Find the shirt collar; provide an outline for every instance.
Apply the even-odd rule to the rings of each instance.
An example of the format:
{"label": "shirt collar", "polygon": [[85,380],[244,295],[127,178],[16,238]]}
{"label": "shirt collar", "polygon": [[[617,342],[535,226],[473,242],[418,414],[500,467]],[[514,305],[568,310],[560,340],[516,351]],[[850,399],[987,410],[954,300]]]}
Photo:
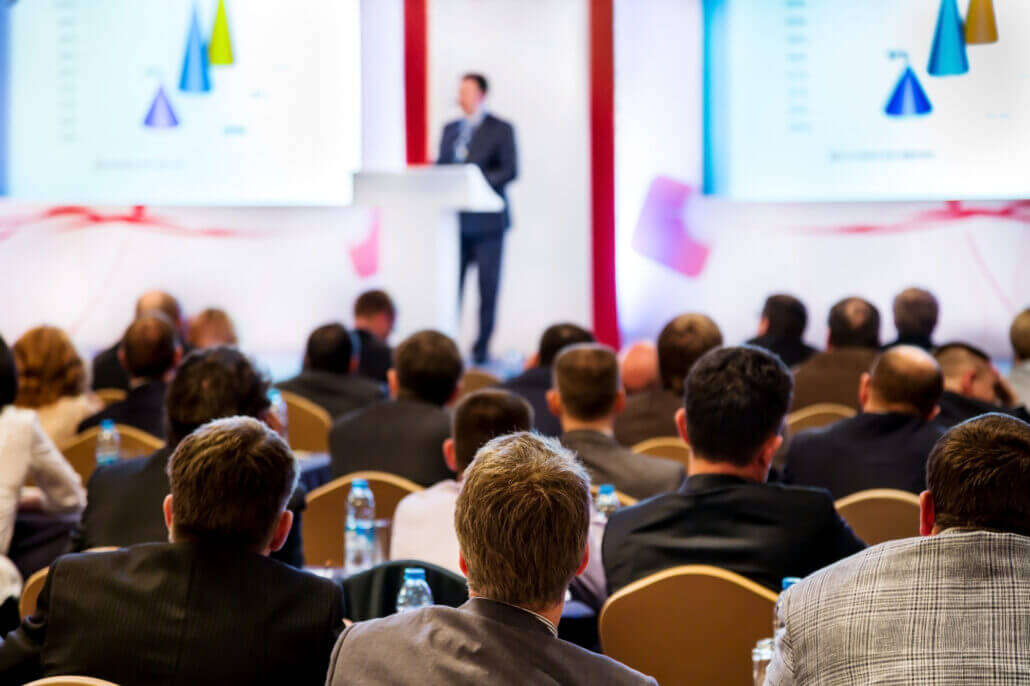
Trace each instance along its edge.
{"label": "shirt collar", "polygon": [[519,606],[479,596],[475,596],[469,600],[479,599],[486,600],[515,609],[530,615],[545,626],[552,636],[558,638],[558,629],[550,620],[536,612]]}
{"label": "shirt collar", "polygon": [[482,105],[473,112],[473,113],[465,117],[466,125],[472,128],[479,127],[487,114],[486,108]]}

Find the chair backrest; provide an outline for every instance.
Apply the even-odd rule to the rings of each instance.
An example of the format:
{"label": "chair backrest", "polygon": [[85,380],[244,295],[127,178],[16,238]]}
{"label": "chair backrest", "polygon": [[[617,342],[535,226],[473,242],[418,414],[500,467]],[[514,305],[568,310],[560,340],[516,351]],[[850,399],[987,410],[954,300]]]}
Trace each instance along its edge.
{"label": "chair backrest", "polygon": [[113,682],[89,677],[71,676],[56,676],[30,682],[23,686],[119,686]]}
{"label": "chair backrest", "polygon": [[912,493],[891,489],[872,489],[851,494],[835,502],[837,511],[859,537],[869,545],[874,545],[885,541],[918,536],[920,532],[920,516],[919,497]]}
{"label": "chair backrest", "polygon": [[668,569],[632,583],[611,596],[602,608],[599,628],[602,647],[605,654],[656,679],[663,686],[682,684],[750,684],[752,677],[751,651],[757,641],[771,635],[773,614],[777,594],[741,576],[723,569],[704,565],[690,565]]}
{"label": "chair backrest", "polygon": [[308,493],[307,506],[302,519],[302,536],[305,561],[307,565],[338,567],[343,565],[346,504],[351,482],[357,478],[367,478],[375,500],[377,519],[392,519],[398,503],[405,495],[422,490],[421,486],[401,477],[389,473],[374,471],[361,471],[342,476]]}
{"label": "chair backrest", "polygon": [[[59,449],[69,463],[81,477],[84,485],[96,467],[95,457],[97,437],[100,431],[99,426],[95,426],[61,444]],[[151,454],[163,446],[164,441],[132,426],[119,424],[115,426],[120,434],[120,448],[122,460]]]}
{"label": "chair backrest", "polygon": [[281,391],[281,395],[287,407],[288,434],[290,449],[318,453],[327,453],[329,449],[328,435],[332,425],[331,415],[325,409],[308,399],[288,391]]}
{"label": "chair backrest", "polygon": [[[636,499],[616,489],[615,494],[619,502],[621,507],[626,507],[634,505],[638,502]],[[595,499],[599,492],[599,484],[591,484],[590,489],[591,494]]]}
{"label": "chair backrest", "polygon": [[45,567],[33,573],[24,583],[19,601],[19,613],[22,618],[32,615],[36,609],[38,597],[44,585],[47,575],[49,571],[49,567]]}
{"label": "chair backrest", "polygon": [[840,420],[855,416],[856,410],[851,407],[834,403],[817,403],[797,410],[789,414],[786,419],[789,434],[794,435],[803,430],[823,427]]}
{"label": "chair backrest", "polygon": [[386,562],[344,579],[342,584],[348,616],[353,621],[362,621],[387,616],[395,612],[397,595],[403,583],[403,570],[407,567],[419,567],[425,569],[427,582],[432,592],[434,604],[458,607],[468,599],[467,583],[465,578],[447,569],[425,562],[414,560],[399,560]]}
{"label": "chair backrest", "polygon": [[690,455],[690,448],[681,438],[673,436],[649,439],[639,443],[632,447],[632,452],[678,461],[686,466]]}
{"label": "chair backrest", "polygon": [[490,373],[480,369],[468,369],[461,378],[461,395],[463,396],[478,390],[498,385],[501,381],[501,379]]}
{"label": "chair backrest", "polygon": [[93,392],[104,404],[106,406],[125,400],[127,396],[127,392],[125,390],[118,388],[104,388],[93,391]]}

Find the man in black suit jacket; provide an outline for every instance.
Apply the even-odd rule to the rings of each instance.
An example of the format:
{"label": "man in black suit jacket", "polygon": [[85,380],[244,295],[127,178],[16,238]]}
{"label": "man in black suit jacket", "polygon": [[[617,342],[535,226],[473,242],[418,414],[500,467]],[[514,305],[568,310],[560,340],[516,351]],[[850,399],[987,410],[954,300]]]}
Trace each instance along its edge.
{"label": "man in black suit jacket", "polygon": [[395,474],[427,487],[452,476],[439,456],[440,447],[450,434],[450,417],[445,407],[454,401],[458,393],[462,371],[461,355],[453,341],[441,333],[427,330],[415,333],[396,348],[395,367],[387,373],[391,399],[345,415],[335,422],[330,432],[331,469],[334,478],[362,470],[378,470]]}
{"label": "man in black suit jacket", "polygon": [[396,308],[391,297],[383,290],[372,290],[362,293],[356,300],[354,306],[355,331],[358,341],[358,373],[381,384],[386,384],[388,371],[392,366],[392,350],[386,342],[393,330],[396,319]]}
{"label": "man in black suit jacket", "polygon": [[463,287],[466,271],[473,263],[477,265],[480,292],[479,333],[473,349],[474,362],[483,363],[488,359],[489,343],[494,327],[497,295],[499,286],[504,233],[511,225],[506,186],[517,177],[517,156],[514,131],[512,125],[486,112],[484,101],[489,87],[485,76],[470,73],[462,77],[458,93],[458,103],[464,114],[463,118],[446,124],[442,134],[438,159],[438,164],[474,164],[479,167],[490,186],[505,201],[502,212],[463,212],[460,217],[461,233],[460,283]]}
{"label": "man in black suit jacket", "polygon": [[1030,421],[1030,416],[1023,402],[1029,399],[1020,399],[1008,382],[991,363],[987,353],[969,344],[954,342],[940,346],[934,353],[944,376],[944,390],[940,402],[941,411],[935,421],[945,428],[949,428],[974,417],[993,412],[1008,414],[1024,421]]}
{"label": "man in black suit jacket", "polygon": [[660,493],[674,491],[680,486],[685,476],[683,465],[673,460],[637,454],[615,442],[612,428],[615,417],[625,404],[626,397],[620,383],[618,361],[613,349],[597,344],[577,344],[563,349],[555,362],[554,387],[548,394],[548,402],[552,413],[560,418],[563,429],[562,443],[574,452],[587,469],[595,485],[610,483],[618,490],[636,499],[644,499]]}
{"label": "man in black suit jacket", "polygon": [[300,374],[276,385],[280,389],[294,393],[307,399],[322,407],[334,418],[375,403],[385,398],[384,386],[355,373],[357,366],[351,335],[342,324],[334,323],[319,327],[309,336],[302,370]]}
{"label": "man in black suit jacket", "polygon": [[569,345],[594,342],[594,335],[579,325],[568,323],[560,323],[548,327],[541,337],[536,355],[531,360],[523,373],[503,383],[499,387],[522,397],[529,402],[533,409],[534,429],[544,435],[557,437],[561,435],[562,429],[558,418],[549,411],[546,395],[552,386],[552,367],[555,359],[560,351]]}
{"label": "man in black suit jacket", "polygon": [[918,288],[907,288],[897,295],[893,302],[893,316],[898,335],[897,339],[885,345],[884,349],[899,345],[912,345],[931,352],[935,346],[932,341],[932,335],[938,321],[939,307],[938,302],[934,295],[926,290]]}
{"label": "man in black suit jacket", "polygon": [[[87,506],[78,527],[72,532],[72,549],[80,551],[95,547],[122,546],[167,540],[167,531],[160,510],[161,501],[169,491],[167,466],[172,453],[181,440],[202,425],[215,419],[236,416],[262,418],[268,415],[267,383],[258,373],[243,354],[232,348],[223,347],[195,351],[184,359],[168,390],[167,423],[170,431],[167,445],[149,456],[122,461],[97,468],[87,483]],[[306,504],[303,488],[298,486],[287,505],[296,524],[291,530],[284,546],[273,552],[273,557],[296,567],[304,565],[299,519]]]}
{"label": "man in black suit jacket", "polygon": [[804,362],[818,351],[804,342],[803,336],[807,323],[807,310],[800,300],[790,295],[778,294],[768,297],[764,305],[759,325],[758,336],[748,341],[748,344],[762,347],[776,354],[788,367],[792,368]]}
{"label": "man in black suit jacket", "polygon": [[836,512],[831,496],[824,490],[765,483],[774,454],[782,443],[780,432],[790,401],[792,381],[789,371],[777,357],[755,346],[715,349],[696,362],[686,381],[684,406],[675,417],[681,435],[692,447],[687,480],[677,493],[661,495],[629,508],[616,511],[608,521],[601,550],[610,593],[650,574],[678,565],[707,564],[730,570],[778,591],[784,576],[803,576],[865,547]]}
{"label": "man in black suit jacket", "polygon": [[863,375],[858,393],[863,411],[856,416],[819,429],[804,431],[792,438],[787,451],[783,482],[827,488],[835,500],[855,492],[876,488],[892,488],[917,494],[925,490],[927,457],[945,429],[930,421],[936,416],[943,383],[940,369],[933,357],[921,349],[913,346],[895,346],[880,355],[869,373]]}
{"label": "man in black suit jacket", "polygon": [[[113,389],[130,390],[130,376],[120,359],[119,350],[123,342],[119,342],[97,354],[92,361],[92,388],[97,389]],[[173,324],[177,338],[181,340],[181,333],[183,329],[183,321],[181,308],[177,300],[171,295],[162,291],[151,291],[144,294],[136,301],[135,317],[139,317],[142,313],[153,310],[161,311]]]}
{"label": "man in black suit jacket", "polygon": [[257,420],[237,417],[209,423],[181,441],[168,466],[172,493],[164,499],[163,512],[172,543],[145,544],[118,551],[65,556],[52,565],[34,613],[0,643],[0,681],[17,684],[39,676],[83,675],[136,686],[155,684],[323,684],[333,644],[343,626],[343,592],[337,585],[266,558],[285,542],[293,519],[285,504],[297,481],[296,462],[283,440]]}

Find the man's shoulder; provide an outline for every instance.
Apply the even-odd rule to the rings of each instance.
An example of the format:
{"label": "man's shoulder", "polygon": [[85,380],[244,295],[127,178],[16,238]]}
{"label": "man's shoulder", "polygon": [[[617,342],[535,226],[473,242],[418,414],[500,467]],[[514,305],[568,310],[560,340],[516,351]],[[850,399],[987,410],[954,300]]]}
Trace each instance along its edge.
{"label": "man's shoulder", "polygon": [[494,126],[501,129],[504,129],[510,132],[514,132],[514,127],[510,122],[491,113],[487,113],[484,118],[484,122],[489,122]]}
{"label": "man's shoulder", "polygon": [[[155,461],[163,462],[166,455],[166,449],[162,449],[151,455],[120,460],[111,464],[98,466],[89,478],[88,487],[91,491],[96,488],[101,488],[110,486],[121,485],[128,481],[136,480],[152,466]],[[158,469],[157,473],[164,474],[163,470]]]}

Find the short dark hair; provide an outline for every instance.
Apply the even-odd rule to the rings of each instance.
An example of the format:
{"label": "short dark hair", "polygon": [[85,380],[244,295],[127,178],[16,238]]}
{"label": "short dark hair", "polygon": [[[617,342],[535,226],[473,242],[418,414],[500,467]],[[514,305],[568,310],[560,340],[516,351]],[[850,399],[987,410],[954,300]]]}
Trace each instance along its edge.
{"label": "short dark hair", "polygon": [[168,443],[171,447],[199,427],[215,419],[236,416],[258,417],[271,405],[266,395],[270,383],[255,368],[245,355],[233,347],[220,346],[212,348],[194,351],[185,357],[167,391],[166,408],[169,427]]}
{"label": "short dark hair", "polygon": [[786,294],[773,294],[766,299],[762,312],[762,317],[766,319],[768,323],[767,334],[777,338],[796,340],[800,340],[807,325],[807,311],[804,304],[796,297]]}
{"label": "short dark hair", "polygon": [[274,431],[253,418],[234,417],[213,421],[199,428],[181,441],[170,458],[167,468],[172,498],[174,538],[240,546],[260,552],[268,545],[287,502],[296,487],[298,472],[295,459],[286,444]]}
{"label": "short dark hair", "polygon": [[591,343],[595,341],[594,335],[586,329],[573,323],[558,323],[547,328],[542,335],[539,344],[538,350],[539,366],[544,367],[551,367],[559,352],[567,346],[580,343]]}
{"label": "short dark hair", "polygon": [[688,436],[692,447],[698,456],[708,461],[729,463],[742,467],[751,463],[760,447],[771,437],[780,432],[792,399],[793,379],[789,370],[777,356],[756,346],[745,345],[712,350],[701,357],[687,375],[684,404]]}
{"label": "short dark hair", "polygon": [[307,342],[305,359],[307,368],[312,370],[343,374],[349,373],[354,355],[354,345],[349,331],[341,323],[330,323],[317,328],[310,334]]}
{"label": "short dark hair", "polygon": [[932,293],[924,289],[916,288],[909,288],[904,290],[896,296],[893,302],[893,314],[895,326],[900,337],[912,337],[929,338],[937,325],[939,313],[938,301]]}
{"label": "short dark hair", "polygon": [[679,395],[683,393],[685,378],[696,361],[708,351],[721,345],[723,341],[720,329],[710,317],[702,314],[683,314],[668,322],[660,333],[657,342],[659,369],[662,387]]}
{"label": "short dark hair", "polygon": [[829,333],[829,345],[836,347],[856,347],[879,348],[880,315],[878,309],[870,302],[858,297],[849,297],[839,301],[831,308],[828,319]]}
{"label": "short dark hair", "polygon": [[996,530],[1030,536],[1030,443],[1030,424],[1010,416],[997,413],[989,413],[966,421],[950,429],[934,446],[927,461],[927,487],[933,497],[936,526],[941,529],[960,527]]}
{"label": "short dark hair", "polygon": [[370,317],[381,313],[388,315],[390,319],[396,319],[396,308],[392,299],[385,291],[376,289],[361,293],[355,301],[354,306],[354,317]]}
{"label": "short dark hair", "polygon": [[907,405],[920,415],[925,417],[930,415],[939,402],[943,389],[943,376],[936,360],[922,349],[911,346],[902,345],[892,347],[877,357],[870,370],[870,387],[883,401],[896,405]]}
{"label": "short dark hair", "polygon": [[18,381],[15,360],[12,352],[2,337],[0,337],[0,409],[1,409],[14,402],[17,395],[18,387]]}
{"label": "short dark hair", "polygon": [[127,328],[122,338],[121,345],[128,373],[132,378],[159,379],[175,366],[176,352],[180,346],[174,323],[159,309],[142,312]]}
{"label": "short dark hair", "polygon": [[422,401],[442,406],[452,397],[462,374],[463,364],[461,356],[454,341],[442,333],[431,330],[424,330],[411,335],[400,344],[395,351],[394,364],[398,383],[403,394],[411,395]]}
{"label": "short dark hair", "polygon": [[554,386],[558,389],[563,407],[571,418],[587,421],[600,419],[612,411],[620,386],[619,366],[615,352],[609,347],[594,343],[586,343],[565,347],[554,363]]}
{"label": "short dark hair", "polygon": [[465,395],[455,407],[452,422],[452,434],[458,471],[463,472],[473,460],[478,450],[492,439],[508,434],[523,431],[531,431],[533,423],[533,410],[526,400],[510,392],[492,389],[485,389]]}
{"label": "short dark hair", "polygon": [[462,80],[469,80],[474,81],[482,94],[487,95],[489,86],[487,79],[483,74],[474,72],[469,72],[462,75]]}

